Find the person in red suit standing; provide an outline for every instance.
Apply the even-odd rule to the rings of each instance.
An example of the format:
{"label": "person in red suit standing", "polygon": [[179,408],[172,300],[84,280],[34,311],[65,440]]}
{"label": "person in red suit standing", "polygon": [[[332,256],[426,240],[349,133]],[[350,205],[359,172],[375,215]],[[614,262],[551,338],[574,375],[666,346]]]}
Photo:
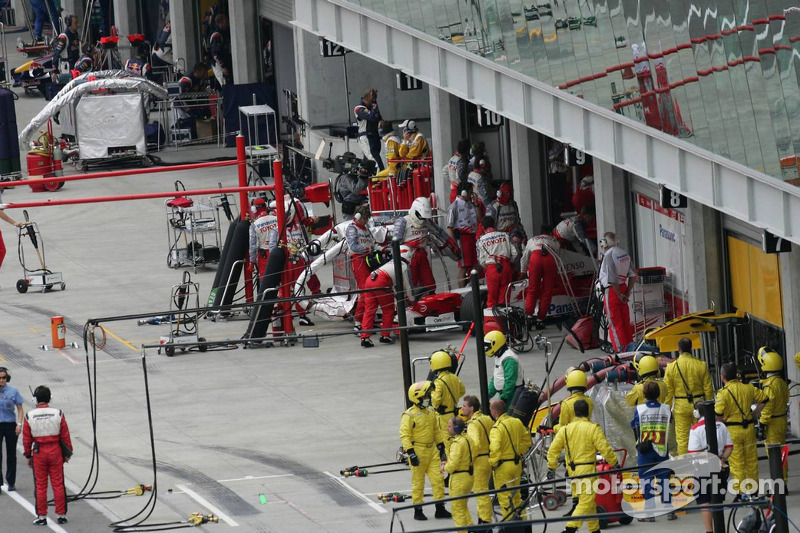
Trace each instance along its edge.
{"label": "person in red suit standing", "polygon": [[37,517],[33,525],[47,526],[48,499],[47,494],[48,478],[52,487],[59,524],[67,523],[67,507],[63,468],[64,462],[68,462],[72,452],[72,447],[68,425],[61,410],[50,407],[51,391],[47,386],[41,385],[33,392],[37,402],[36,408],[28,412],[24,419],[23,430],[23,439],[24,455],[33,469],[35,484],[35,502]]}

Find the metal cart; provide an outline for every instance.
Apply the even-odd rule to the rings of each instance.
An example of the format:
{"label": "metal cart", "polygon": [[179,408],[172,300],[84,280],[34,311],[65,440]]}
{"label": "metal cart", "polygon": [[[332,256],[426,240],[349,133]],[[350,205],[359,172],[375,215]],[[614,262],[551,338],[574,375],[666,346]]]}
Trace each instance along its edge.
{"label": "metal cart", "polygon": [[[179,268],[185,266],[191,266],[196,274],[198,265],[218,263],[220,258],[220,248],[221,236],[219,214],[219,207],[211,202],[210,198],[202,202],[198,202],[186,197],[179,197],[165,201],[168,230],[168,246],[167,265],[171,268]],[[176,181],[176,190],[186,190],[181,181]]]}
{"label": "metal cart", "polygon": [[[160,343],[163,347],[165,353],[169,358],[175,355],[176,345],[195,345],[200,352],[206,352],[208,348],[204,345],[197,346],[197,343],[202,343],[206,340],[199,336],[199,316],[197,312],[187,314],[186,310],[192,308],[196,309],[200,307],[199,302],[199,284],[191,281],[191,275],[188,271],[184,271],[181,284],[173,286],[171,294],[169,322],[171,326],[169,334],[160,337]],[[180,347],[183,353],[192,346]],[[161,354],[161,347],[157,352]]]}
{"label": "metal cart", "polygon": [[[62,291],[67,288],[61,272],[53,272],[47,268],[45,253],[44,242],[39,232],[38,223],[29,221],[28,211],[23,211],[25,222],[18,230],[18,257],[23,270],[23,278],[16,281],[16,289],[21,293],[26,293],[30,287],[45,292],[49,291],[57,285]],[[25,237],[29,238],[39,260],[40,268],[29,268],[26,261],[24,241]]]}

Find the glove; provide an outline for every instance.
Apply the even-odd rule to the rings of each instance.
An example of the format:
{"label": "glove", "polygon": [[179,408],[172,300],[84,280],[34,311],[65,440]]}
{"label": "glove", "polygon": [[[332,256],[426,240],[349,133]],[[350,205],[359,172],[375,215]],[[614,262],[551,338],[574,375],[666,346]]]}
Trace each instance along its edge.
{"label": "glove", "polygon": [[420,461],[413,448],[406,451],[411,465],[412,466],[416,467],[420,465]]}
{"label": "glove", "polygon": [[756,440],[761,441],[765,440],[766,434],[766,425],[762,424],[759,424],[756,429]]}
{"label": "glove", "polygon": [[550,481],[555,479],[555,469],[548,469],[546,476],[546,480]]}
{"label": "glove", "polygon": [[441,462],[445,462],[447,461],[447,457],[444,444],[440,443],[436,445],[439,452]]}

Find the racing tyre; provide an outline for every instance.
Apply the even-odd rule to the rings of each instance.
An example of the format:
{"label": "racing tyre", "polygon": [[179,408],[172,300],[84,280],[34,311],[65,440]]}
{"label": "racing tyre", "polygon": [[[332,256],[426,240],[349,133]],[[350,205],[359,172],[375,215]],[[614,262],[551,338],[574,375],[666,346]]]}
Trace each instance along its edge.
{"label": "racing tyre", "polygon": [[[201,345],[197,347],[200,352],[206,352],[208,348],[208,346],[204,345]],[[201,342],[206,342],[206,339],[202,337],[198,337],[198,341]]]}
{"label": "racing tyre", "polygon": [[[472,292],[468,292],[463,295],[460,310],[459,320],[462,321],[473,322],[475,318],[473,311],[473,296]],[[481,308],[483,309],[486,303],[487,295],[486,291],[481,290]],[[469,324],[464,324],[461,330],[465,332],[469,330]],[[476,331],[473,331],[473,335],[475,335]]]}
{"label": "racing tyre", "polygon": [[[599,521],[600,529],[603,530],[608,528],[608,518],[600,518]],[[607,512],[605,508],[601,505],[597,505],[596,508],[596,513],[598,514],[602,514]]]}
{"label": "racing tyre", "polygon": [[619,523],[623,525],[628,525],[632,523],[633,519],[633,517],[628,515],[623,516],[619,518]]}
{"label": "racing tyre", "polygon": [[16,289],[17,289],[19,293],[26,293],[28,289],[29,284],[27,280],[21,279],[16,282]]}
{"label": "racing tyre", "polygon": [[567,500],[567,496],[565,491],[561,490],[556,490],[554,493],[558,500],[560,506],[565,504]]}

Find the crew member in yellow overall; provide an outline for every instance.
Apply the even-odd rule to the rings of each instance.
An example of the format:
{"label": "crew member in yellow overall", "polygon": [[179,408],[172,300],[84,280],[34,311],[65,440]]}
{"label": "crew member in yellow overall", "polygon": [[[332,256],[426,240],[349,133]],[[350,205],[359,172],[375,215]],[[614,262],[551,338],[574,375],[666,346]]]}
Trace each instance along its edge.
{"label": "crew member in yellow overall", "polygon": [[[742,383],[738,378],[736,367],[732,364],[726,363],[721,366],[721,375],[724,386],[717,392],[715,410],[716,414],[724,419],[734,445],[733,450],[728,460],[733,481],[733,490],[741,494],[755,494],[758,489],[758,461],[755,428],[754,424],[759,411],[769,399],[766,394],[752,385]],[[755,411],[751,411],[751,407],[754,403],[758,404]],[[752,480],[747,483],[743,484],[743,480]]]}
{"label": "crew member in yellow overall", "polygon": [[[473,484],[475,449],[466,432],[467,423],[459,416],[452,416],[447,423],[450,445],[447,461],[444,465],[444,470],[450,475],[449,488],[449,496],[454,497],[469,494],[472,490]],[[469,526],[473,524],[472,518],[468,506],[468,499],[459,499],[451,503],[454,526]]]}
{"label": "crew member in yellow overall", "polygon": [[[529,432],[518,418],[510,417],[506,412],[507,408],[503,400],[496,399],[490,402],[490,412],[495,421],[490,433],[490,447],[489,464],[493,468],[494,484],[496,489],[519,485],[522,472],[522,462],[531,445],[531,437]],[[525,515],[524,511],[516,512],[521,503],[521,495],[519,490],[499,492],[497,496],[503,515],[503,520],[512,520],[517,518],[524,519]]]}
{"label": "crew member in yellow overall", "polygon": [[[596,454],[600,453],[612,467],[616,467],[618,463],[617,457],[599,426],[589,420],[589,406],[585,400],[579,400],[574,403],[575,419],[559,429],[549,449],[547,457],[548,467],[547,479],[554,479],[560,453],[566,449],[565,459],[568,477],[596,473]],[[571,493],[578,496],[578,502],[572,513],[573,519],[584,515],[596,514],[595,494],[592,487],[595,477],[587,477],[571,480]],[[575,533],[585,521],[578,519],[567,521],[564,533]],[[585,520],[590,533],[600,532],[600,525],[598,519]]]}
{"label": "crew member in yellow overall", "polygon": [[660,403],[672,404],[673,416],[675,427],[678,455],[686,454],[688,450],[688,439],[691,428],[695,421],[693,414],[695,402],[713,399],[714,392],[709,371],[706,363],[692,355],[692,341],[688,338],[682,338],[678,343],[679,357],[667,365],[664,378],[668,388],[668,396]]}

